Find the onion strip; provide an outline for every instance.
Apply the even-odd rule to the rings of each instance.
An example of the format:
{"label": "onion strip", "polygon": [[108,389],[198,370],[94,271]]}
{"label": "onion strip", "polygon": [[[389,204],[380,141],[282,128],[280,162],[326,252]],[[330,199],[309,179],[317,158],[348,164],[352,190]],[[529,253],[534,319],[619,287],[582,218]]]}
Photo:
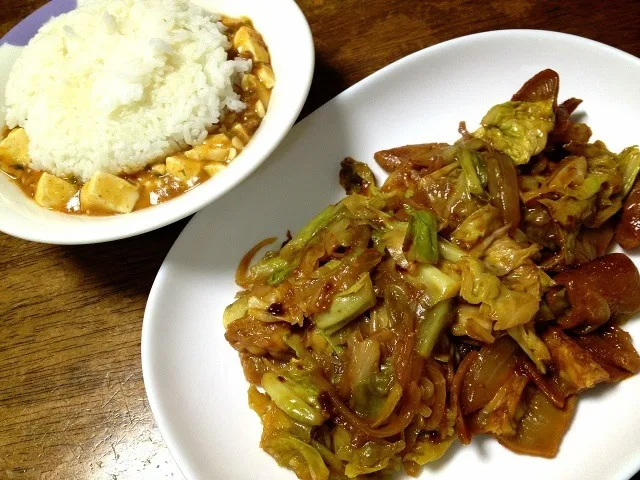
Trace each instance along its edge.
{"label": "onion strip", "polygon": [[397,416],[392,419],[386,426],[379,428],[374,428],[350,409],[344,402],[334,387],[320,372],[316,371],[313,376],[314,382],[319,389],[325,392],[338,412],[349,425],[367,437],[375,439],[390,437],[403,431],[411,422],[417,413],[418,408],[421,396],[421,391],[418,385],[414,381],[409,385],[404,404]]}
{"label": "onion strip", "polygon": [[244,288],[247,288],[249,281],[249,267],[254,257],[262,248],[275,242],[278,239],[275,237],[271,237],[261,241],[249,250],[242,258],[236,271],[235,280],[238,285]]}
{"label": "onion strip", "polygon": [[455,422],[456,432],[462,444],[468,445],[471,440],[471,435],[465,424],[460,402],[460,394],[465,376],[479,355],[477,351],[473,351],[467,354],[460,364],[454,377],[451,388],[451,402],[456,410],[456,417]]}

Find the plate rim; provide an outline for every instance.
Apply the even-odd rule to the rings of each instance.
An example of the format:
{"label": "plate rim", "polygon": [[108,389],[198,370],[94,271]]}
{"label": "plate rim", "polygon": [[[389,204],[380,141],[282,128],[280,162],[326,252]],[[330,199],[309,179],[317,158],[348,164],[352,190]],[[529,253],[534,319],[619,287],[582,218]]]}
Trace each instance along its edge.
{"label": "plate rim", "polygon": [[[352,91],[362,88],[393,69],[398,68],[420,56],[476,40],[497,37],[519,36],[523,39],[534,40],[536,36],[552,40],[557,39],[571,40],[622,58],[633,63],[640,69],[640,58],[622,50],[595,40],[572,34],[541,29],[496,29],[465,35],[434,44],[409,54],[387,65],[352,85],[326,102],[297,123],[294,128],[322,110],[329,104],[347,97]],[[150,339],[152,332],[152,324],[155,318],[154,307],[157,298],[171,268],[167,261],[171,256],[183,236],[187,236],[195,224],[192,218],[176,239],[166,256],[155,279],[148,297],[143,318],[141,341],[141,353],[143,380],[154,419],[171,454],[184,476],[189,480],[197,478],[187,461],[178,453],[182,450],[179,444],[171,435],[168,416],[163,415],[160,408],[157,389],[153,381],[153,364],[151,360],[153,348]],[[615,480],[630,480],[635,473],[640,471],[640,454],[634,462],[629,462],[615,472]]]}

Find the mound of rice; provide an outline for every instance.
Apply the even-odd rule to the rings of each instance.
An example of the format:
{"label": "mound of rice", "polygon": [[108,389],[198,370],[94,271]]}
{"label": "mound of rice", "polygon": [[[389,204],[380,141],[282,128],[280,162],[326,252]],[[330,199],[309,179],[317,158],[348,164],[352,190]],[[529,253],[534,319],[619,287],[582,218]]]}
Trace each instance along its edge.
{"label": "mound of rice", "polygon": [[78,9],[53,19],[41,28],[22,53],[12,70],[6,89],[6,123],[10,128],[22,126],[30,139],[30,152],[33,168],[46,170],[56,175],[71,175],[87,181],[96,170],[112,173],[135,172],[159,157],[165,156],[187,146],[203,142],[210,127],[217,122],[225,109],[239,111],[245,107],[231,87],[239,74],[252,68],[250,62],[242,59],[227,60],[227,51],[230,45],[223,33],[225,29],[217,16],[185,0],[84,0]]}

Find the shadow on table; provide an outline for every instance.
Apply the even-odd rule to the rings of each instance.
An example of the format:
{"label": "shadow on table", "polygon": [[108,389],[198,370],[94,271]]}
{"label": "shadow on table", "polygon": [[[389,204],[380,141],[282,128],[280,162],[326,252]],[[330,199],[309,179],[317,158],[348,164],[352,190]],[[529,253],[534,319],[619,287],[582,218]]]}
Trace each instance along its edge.
{"label": "shadow on table", "polygon": [[340,93],[349,87],[344,79],[339,73],[326,63],[324,59],[318,56],[316,60],[313,79],[309,95],[299,116],[298,121],[306,117]]}
{"label": "shadow on table", "polygon": [[54,247],[65,249],[64,256],[66,261],[73,263],[75,270],[80,270],[83,277],[82,281],[88,287],[107,292],[115,290],[124,292],[128,295],[139,294],[147,295],[159,268],[174,242],[189,221],[191,216],[173,224],[154,231],[134,237],[101,244]]}

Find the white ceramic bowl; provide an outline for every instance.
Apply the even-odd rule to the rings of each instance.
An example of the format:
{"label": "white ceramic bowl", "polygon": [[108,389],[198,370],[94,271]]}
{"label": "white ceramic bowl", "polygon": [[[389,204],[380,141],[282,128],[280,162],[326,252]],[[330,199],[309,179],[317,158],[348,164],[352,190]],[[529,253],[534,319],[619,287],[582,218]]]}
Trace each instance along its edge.
{"label": "white ceramic bowl", "polygon": [[[25,195],[4,175],[0,174],[0,231],[23,239],[52,244],[86,244],[102,242],[128,237],[153,230],[181,219],[201,209],[227,192],[249,175],[267,158],[284,137],[295,121],[306,99],[313,75],[314,61],[314,50],[311,32],[304,16],[293,0],[193,0],[211,11],[232,16],[247,16],[251,19],[270,49],[276,81],[267,113],[260,127],[244,151],[222,172],[212,179],[166,203],[124,215],[97,217],[69,215],[44,209]],[[0,107],[4,106],[4,89],[11,66],[23,48],[9,43],[25,43],[10,40],[31,38],[39,26],[52,14],[69,9],[70,0],[54,0],[13,29],[0,46]]]}

